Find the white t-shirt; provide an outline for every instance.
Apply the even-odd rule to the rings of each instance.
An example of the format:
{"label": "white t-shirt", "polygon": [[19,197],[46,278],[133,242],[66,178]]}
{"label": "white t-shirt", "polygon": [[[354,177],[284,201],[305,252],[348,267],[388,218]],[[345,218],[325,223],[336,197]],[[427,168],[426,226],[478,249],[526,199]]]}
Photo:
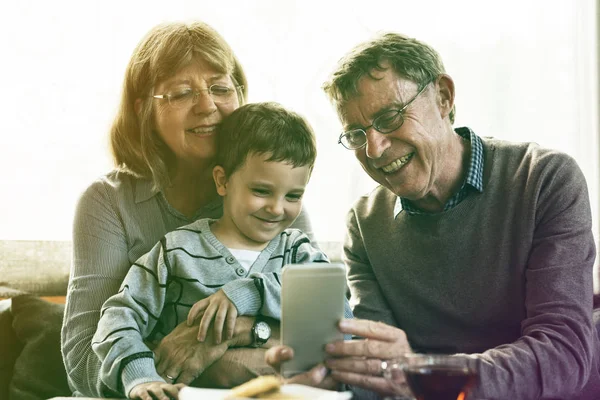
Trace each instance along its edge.
{"label": "white t-shirt", "polygon": [[241,249],[234,249],[228,248],[229,251],[246,270],[249,270],[252,265],[256,260],[260,254],[260,251],[256,251]]}

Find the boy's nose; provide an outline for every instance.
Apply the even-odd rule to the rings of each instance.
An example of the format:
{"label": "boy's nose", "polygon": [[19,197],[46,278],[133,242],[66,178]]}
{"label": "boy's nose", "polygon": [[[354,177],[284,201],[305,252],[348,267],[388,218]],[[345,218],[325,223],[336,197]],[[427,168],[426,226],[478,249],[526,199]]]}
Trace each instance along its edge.
{"label": "boy's nose", "polygon": [[284,202],[279,199],[272,199],[274,200],[270,201],[267,207],[267,211],[271,214],[277,216],[282,215],[284,211],[283,203]]}

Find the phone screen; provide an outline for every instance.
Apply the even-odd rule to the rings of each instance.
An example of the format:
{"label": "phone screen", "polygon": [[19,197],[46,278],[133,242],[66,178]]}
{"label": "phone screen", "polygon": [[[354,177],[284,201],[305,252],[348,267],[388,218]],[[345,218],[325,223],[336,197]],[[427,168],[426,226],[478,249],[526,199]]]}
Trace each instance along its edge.
{"label": "phone screen", "polygon": [[294,264],[284,267],[282,278],[282,292],[281,335],[282,344],[289,346],[294,349],[294,358],[281,366],[281,373],[285,378],[308,370],[324,360],[325,356],[324,345],[330,342],[343,339],[343,334],[338,331],[337,324],[344,316],[345,282],[345,270],[342,264],[332,264],[314,263],[312,264]]}

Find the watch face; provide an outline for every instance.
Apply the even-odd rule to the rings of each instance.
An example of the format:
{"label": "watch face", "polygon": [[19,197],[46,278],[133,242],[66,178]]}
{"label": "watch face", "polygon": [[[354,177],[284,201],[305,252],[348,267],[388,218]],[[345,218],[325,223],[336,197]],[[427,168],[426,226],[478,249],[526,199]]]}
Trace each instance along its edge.
{"label": "watch face", "polygon": [[269,339],[271,331],[269,326],[266,322],[262,321],[256,324],[256,333],[259,339],[265,339],[263,340]]}

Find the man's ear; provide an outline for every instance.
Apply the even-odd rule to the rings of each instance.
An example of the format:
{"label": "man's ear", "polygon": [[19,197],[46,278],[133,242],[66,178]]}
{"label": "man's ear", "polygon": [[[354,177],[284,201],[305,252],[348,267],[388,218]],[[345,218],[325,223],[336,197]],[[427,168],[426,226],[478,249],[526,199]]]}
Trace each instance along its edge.
{"label": "man's ear", "polygon": [[440,113],[443,120],[448,117],[454,106],[454,100],[455,92],[454,83],[451,77],[445,74],[440,74],[436,80],[437,94],[437,102]]}
{"label": "man's ear", "polygon": [[134,105],[134,109],[137,116],[139,118],[141,111],[142,103],[142,99],[138,98],[135,102]]}
{"label": "man's ear", "polygon": [[213,168],[213,177],[216,187],[217,193],[221,196],[225,196],[227,192],[226,187],[227,181],[227,177],[225,172],[222,166],[218,165]]}

